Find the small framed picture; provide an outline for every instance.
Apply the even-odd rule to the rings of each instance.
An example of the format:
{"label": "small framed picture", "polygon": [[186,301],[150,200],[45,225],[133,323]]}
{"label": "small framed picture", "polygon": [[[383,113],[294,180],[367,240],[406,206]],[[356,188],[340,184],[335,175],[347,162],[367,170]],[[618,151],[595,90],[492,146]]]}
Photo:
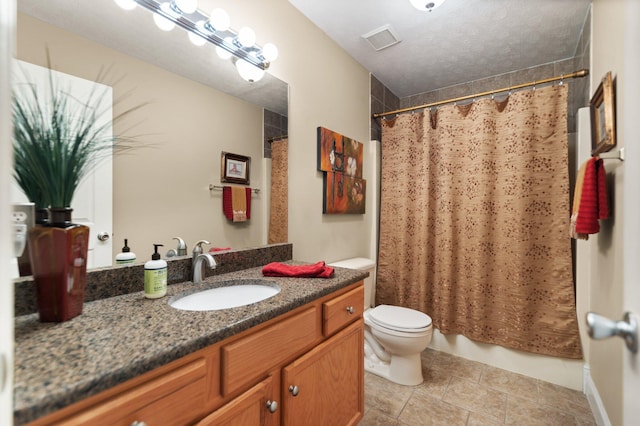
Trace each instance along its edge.
{"label": "small framed picture", "polygon": [[250,157],[224,152],[222,152],[221,175],[221,182],[234,183],[248,185],[250,184]]}
{"label": "small framed picture", "polygon": [[607,72],[590,101],[592,141],[592,148],[591,155],[594,156],[600,153],[609,151],[616,145],[615,118],[615,104],[613,82],[611,72]]}

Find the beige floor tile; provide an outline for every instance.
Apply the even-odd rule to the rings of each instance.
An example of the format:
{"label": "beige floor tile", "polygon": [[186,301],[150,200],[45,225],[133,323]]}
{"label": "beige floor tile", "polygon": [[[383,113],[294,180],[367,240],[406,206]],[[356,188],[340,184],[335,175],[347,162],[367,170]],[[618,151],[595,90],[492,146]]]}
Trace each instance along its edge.
{"label": "beige floor tile", "polygon": [[424,380],[422,384],[416,387],[415,391],[431,396],[437,399],[442,399],[449,384],[451,379],[451,372],[445,369],[439,368],[432,366],[423,366],[422,370]]}
{"label": "beige floor tile", "polygon": [[456,377],[452,377],[451,381],[443,399],[443,401],[468,410],[494,418],[498,421],[504,421],[506,409],[506,395],[503,393],[471,381]]}
{"label": "beige floor tile", "polygon": [[376,409],[370,409],[365,412],[362,420],[360,421],[359,426],[395,426],[400,424],[397,420]]}
{"label": "beige floor tile", "polygon": [[421,355],[425,380],[421,385],[410,387],[395,384],[370,373],[365,373],[365,415],[359,425],[419,426],[426,425],[496,426],[505,424],[523,426],[571,426],[595,426],[596,424],[585,396],[580,392],[433,350],[427,349]]}
{"label": "beige floor tile", "polygon": [[389,381],[370,373],[365,373],[365,410],[375,410],[393,418],[397,418],[414,390],[414,387],[403,386]]}
{"label": "beige floor tile", "polygon": [[410,398],[400,415],[398,419],[402,425],[439,426],[466,426],[469,412],[461,408],[446,403],[430,396],[415,392]]}
{"label": "beige floor tile", "polygon": [[538,401],[538,380],[533,378],[486,365],[484,368],[480,380],[480,384],[506,393],[509,395],[514,395],[535,401]]}
{"label": "beige floor tile", "polygon": [[578,424],[574,416],[570,414],[554,408],[542,405],[530,400],[509,395],[507,404],[506,425],[521,426],[521,425],[534,426],[572,426]]}
{"label": "beige floor tile", "polygon": [[478,413],[471,412],[466,426],[500,426],[504,425],[504,422],[492,417],[484,415]]}
{"label": "beige floor tile", "polygon": [[480,379],[484,364],[440,352],[438,356],[434,357],[431,364],[432,367],[450,372],[452,376],[454,376],[469,380],[478,383]]}
{"label": "beige floor tile", "polygon": [[556,385],[548,382],[540,381],[539,384],[539,403],[550,406],[570,413],[577,416],[583,416],[586,414],[592,414],[586,397],[582,392]]}

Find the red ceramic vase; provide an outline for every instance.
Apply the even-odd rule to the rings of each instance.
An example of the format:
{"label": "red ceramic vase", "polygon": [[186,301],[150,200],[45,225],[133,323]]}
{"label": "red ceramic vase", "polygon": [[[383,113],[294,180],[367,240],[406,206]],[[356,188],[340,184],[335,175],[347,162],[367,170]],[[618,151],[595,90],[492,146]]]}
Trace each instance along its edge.
{"label": "red ceramic vase", "polygon": [[40,322],[63,322],[82,314],[86,281],[87,258],[89,239],[89,227],[71,223],[71,208],[64,209],[51,209],[49,223],[34,227],[30,232],[28,242],[32,273],[36,286],[37,302]]}

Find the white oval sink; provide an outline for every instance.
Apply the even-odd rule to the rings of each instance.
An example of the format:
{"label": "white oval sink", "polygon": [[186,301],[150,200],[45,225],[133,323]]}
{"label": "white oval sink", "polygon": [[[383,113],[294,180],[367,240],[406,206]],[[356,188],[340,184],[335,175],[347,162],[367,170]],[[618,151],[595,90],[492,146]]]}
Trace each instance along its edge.
{"label": "white oval sink", "polygon": [[274,296],[280,292],[280,288],[273,283],[259,280],[236,280],[227,282],[226,281],[224,286],[209,289],[189,294],[175,296],[169,301],[169,305],[176,309],[192,311],[201,311],[220,310],[243,306],[262,301]]}

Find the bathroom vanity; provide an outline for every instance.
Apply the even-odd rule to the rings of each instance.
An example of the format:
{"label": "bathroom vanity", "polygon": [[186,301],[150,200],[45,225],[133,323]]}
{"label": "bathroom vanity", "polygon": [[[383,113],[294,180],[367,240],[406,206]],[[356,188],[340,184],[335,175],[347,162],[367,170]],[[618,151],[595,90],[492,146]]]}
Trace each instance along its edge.
{"label": "bathroom vanity", "polygon": [[[15,423],[36,425],[63,424],[155,425],[160,424],[240,425],[357,424],[364,412],[363,325],[363,272],[339,268],[332,279],[284,278],[263,278],[260,267],[210,277],[198,285],[188,282],[170,285],[165,299],[148,300],[139,292],[86,303],[84,314],[64,324],[40,324],[35,314],[16,317]],[[172,296],[188,291],[207,289],[238,279],[267,279],[282,288],[279,294],[260,302],[227,310],[198,312],[177,310],[168,304]]]}

